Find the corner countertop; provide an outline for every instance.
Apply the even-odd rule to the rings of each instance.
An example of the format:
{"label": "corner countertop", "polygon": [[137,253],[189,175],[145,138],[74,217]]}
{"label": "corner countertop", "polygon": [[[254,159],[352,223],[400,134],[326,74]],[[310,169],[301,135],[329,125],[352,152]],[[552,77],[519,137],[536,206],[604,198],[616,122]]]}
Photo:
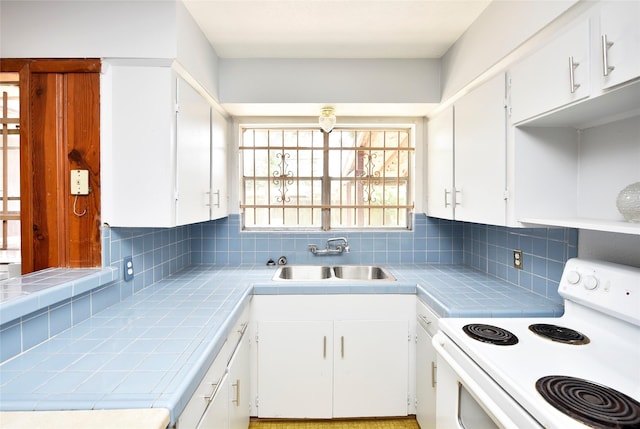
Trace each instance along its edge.
{"label": "corner countertop", "polygon": [[456,265],[403,265],[389,268],[396,278],[397,282],[314,282],[302,284],[270,281],[274,271],[273,267],[253,266],[223,267],[202,265],[190,267],[149,287],[0,365],[0,411],[160,408],[169,409],[171,424],[175,423],[204,373],[219,351],[229,331],[254,294],[416,294],[442,317],[483,316],[521,317],[526,316],[560,316],[563,311],[562,305],[467,267]]}

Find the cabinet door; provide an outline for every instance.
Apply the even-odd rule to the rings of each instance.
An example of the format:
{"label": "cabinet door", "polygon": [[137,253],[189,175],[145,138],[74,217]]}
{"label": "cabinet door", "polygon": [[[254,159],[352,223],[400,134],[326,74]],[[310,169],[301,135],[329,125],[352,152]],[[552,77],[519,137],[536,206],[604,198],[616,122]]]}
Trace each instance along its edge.
{"label": "cabinet door", "polygon": [[225,374],[216,387],[214,395],[210,400],[210,402],[205,412],[197,426],[197,429],[229,429],[229,423],[228,398],[229,382],[229,378],[228,374]]}
{"label": "cabinet door", "polygon": [[229,364],[229,415],[230,429],[247,429],[249,425],[250,415],[249,372],[249,343],[247,335],[243,335]]}
{"label": "cabinet door", "polygon": [[586,97],[590,94],[589,33],[589,21],[583,21],[571,28],[540,49],[513,66],[511,70],[511,82],[512,122],[517,123],[521,121],[550,111]]}
{"label": "cabinet door", "polygon": [[[169,67],[112,66],[107,70],[103,90],[105,94],[103,102],[106,106],[111,100],[111,110],[103,112],[106,117],[103,126],[111,122],[105,134],[110,134],[111,141],[103,146],[105,154],[102,158],[102,168],[105,178],[103,185],[104,213],[103,220],[113,227],[166,227],[175,226],[175,90],[175,75]],[[110,74],[111,82],[107,80]]]}
{"label": "cabinet door", "polygon": [[176,224],[181,225],[209,220],[210,216],[209,200],[210,196],[210,167],[211,149],[210,106],[206,99],[182,79],[178,78],[177,89],[178,109],[176,125],[177,139],[177,203]]}
{"label": "cabinet door", "polygon": [[434,348],[431,343],[432,337],[418,322],[416,329],[417,336],[416,353],[416,390],[417,410],[416,417],[421,429],[435,429],[436,400],[435,366],[436,360],[436,353]]}
{"label": "cabinet door", "polygon": [[506,180],[506,127],[505,82],[504,75],[499,74],[459,100],[455,107],[455,142],[454,146],[455,162],[455,218],[459,220],[503,226],[506,222],[506,204],[505,200]]}
{"label": "cabinet door", "polygon": [[407,320],[401,321],[334,321],[334,334],[333,417],[401,416],[408,413],[408,336],[409,330]]}
{"label": "cabinet door", "polygon": [[454,219],[454,202],[453,183],[454,175],[453,171],[454,163],[453,157],[454,139],[454,108],[450,107],[429,120],[428,124],[427,161],[427,194],[426,213],[430,216],[446,219]]}
{"label": "cabinet door", "polygon": [[213,109],[212,114],[211,128],[212,146],[211,169],[211,219],[218,219],[228,216],[227,159],[227,123],[225,118],[218,112]]}
{"label": "cabinet door", "polygon": [[600,75],[603,80],[603,88],[608,88],[640,76],[640,1],[610,1],[602,2],[601,17],[601,35],[600,39],[601,59]]}
{"label": "cabinet door", "polygon": [[333,362],[332,331],[333,323],[329,321],[266,321],[258,323],[258,417],[286,418],[332,418],[332,368]]}

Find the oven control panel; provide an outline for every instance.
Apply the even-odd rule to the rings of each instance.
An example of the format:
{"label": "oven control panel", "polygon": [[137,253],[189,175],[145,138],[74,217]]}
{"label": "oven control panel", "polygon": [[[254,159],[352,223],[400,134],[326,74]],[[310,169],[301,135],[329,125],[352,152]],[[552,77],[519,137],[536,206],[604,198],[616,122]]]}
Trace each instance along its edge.
{"label": "oven control panel", "polygon": [[575,258],[567,261],[560,283],[559,292],[566,300],[573,301],[627,321],[636,325],[640,325],[640,268],[632,267],[600,261]]}

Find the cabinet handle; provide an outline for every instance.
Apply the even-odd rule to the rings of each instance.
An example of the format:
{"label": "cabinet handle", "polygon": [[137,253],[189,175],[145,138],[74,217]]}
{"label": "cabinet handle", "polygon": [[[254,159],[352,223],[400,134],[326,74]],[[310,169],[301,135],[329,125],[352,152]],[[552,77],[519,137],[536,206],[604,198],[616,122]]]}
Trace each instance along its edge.
{"label": "cabinet handle", "polygon": [[327,345],[327,338],[328,337],[324,336],[323,341],[323,359],[326,359]]}
{"label": "cabinet handle", "polygon": [[213,194],[217,196],[217,201],[215,205],[216,208],[220,208],[220,190],[218,190]]}
{"label": "cabinet handle", "polygon": [[569,56],[569,72],[570,88],[570,92],[573,94],[580,86],[580,84],[576,84],[575,81],[575,69],[581,64],[578,62],[574,62],[573,56]]}
{"label": "cabinet handle", "polygon": [[602,39],[602,54],[603,72],[603,76],[605,77],[609,76],[610,72],[616,68],[613,66],[609,66],[608,59],[608,50],[615,43],[607,41],[607,35],[603,33],[601,37]]}
{"label": "cabinet handle", "polygon": [[418,314],[418,316],[427,326],[431,325],[432,322],[429,320],[428,320],[426,316],[421,314]]}
{"label": "cabinet handle", "polygon": [[240,379],[238,379],[237,378],[236,383],[232,384],[233,388],[234,386],[236,390],[236,396],[234,400],[231,401],[236,404],[237,407],[240,406]]}
{"label": "cabinet handle", "polygon": [[451,204],[448,200],[448,196],[451,192],[452,191],[448,191],[445,187],[444,192],[444,206],[447,207],[451,205]]}
{"label": "cabinet handle", "polygon": [[460,189],[456,189],[454,188],[453,202],[454,206],[458,206],[462,204],[462,190]]}
{"label": "cabinet handle", "polygon": [[213,399],[216,393],[218,384],[216,383],[211,383],[211,392],[209,395],[205,395],[204,398],[209,404]]}
{"label": "cabinet handle", "polygon": [[242,337],[246,331],[248,324],[249,323],[245,322],[241,324],[239,329],[237,331],[240,335]]}
{"label": "cabinet handle", "polygon": [[341,358],[344,358],[344,336],[341,336]]}
{"label": "cabinet handle", "polygon": [[437,366],[435,362],[433,360],[431,363],[431,382],[432,388],[435,388],[437,383],[436,378],[436,374]]}

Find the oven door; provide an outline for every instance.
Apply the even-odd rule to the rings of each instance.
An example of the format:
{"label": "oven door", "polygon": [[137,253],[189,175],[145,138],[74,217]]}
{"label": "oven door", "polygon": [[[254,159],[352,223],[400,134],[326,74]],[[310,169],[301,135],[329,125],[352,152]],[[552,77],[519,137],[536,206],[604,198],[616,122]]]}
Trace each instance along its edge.
{"label": "oven door", "polygon": [[437,355],[436,427],[440,429],[492,429],[496,428],[511,429],[541,429],[542,427],[534,418],[515,401],[450,339],[443,332],[438,332],[434,337],[433,342]]}

